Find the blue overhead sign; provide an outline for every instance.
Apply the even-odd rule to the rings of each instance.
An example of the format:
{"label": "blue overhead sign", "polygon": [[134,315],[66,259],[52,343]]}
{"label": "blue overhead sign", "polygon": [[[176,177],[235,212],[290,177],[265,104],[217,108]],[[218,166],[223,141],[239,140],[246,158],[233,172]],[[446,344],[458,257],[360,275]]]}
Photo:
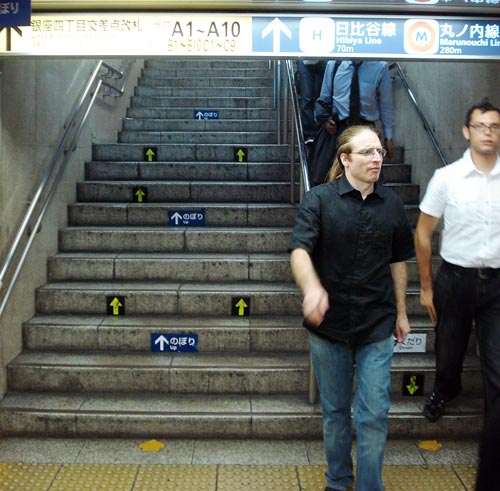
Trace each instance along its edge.
{"label": "blue overhead sign", "polygon": [[18,0],[16,1],[10,1],[0,2],[0,28],[5,27],[28,26],[30,25],[31,4],[30,0]]}
{"label": "blue overhead sign", "polygon": [[279,54],[283,56],[293,56],[299,54],[306,56],[341,58],[357,57],[410,58],[498,58],[500,51],[500,19],[460,19],[450,18],[442,19],[386,17],[337,17],[317,16],[301,17],[289,16],[277,17],[263,16],[253,18],[253,53],[258,54]]}
{"label": "blue overhead sign", "polygon": [[[268,14],[174,13],[165,14],[136,12],[48,13],[32,15],[29,27],[0,28],[0,55],[119,57],[170,56],[185,57],[284,58],[326,58],[330,59],[373,58],[389,60],[417,59],[442,60],[500,60],[500,15],[476,18],[467,16],[429,17],[423,14],[418,16],[380,15],[343,15],[315,13],[310,15],[290,14],[273,16]],[[220,118],[218,109],[194,109],[193,118],[201,120]],[[153,162],[155,158],[151,150],[144,160]]]}

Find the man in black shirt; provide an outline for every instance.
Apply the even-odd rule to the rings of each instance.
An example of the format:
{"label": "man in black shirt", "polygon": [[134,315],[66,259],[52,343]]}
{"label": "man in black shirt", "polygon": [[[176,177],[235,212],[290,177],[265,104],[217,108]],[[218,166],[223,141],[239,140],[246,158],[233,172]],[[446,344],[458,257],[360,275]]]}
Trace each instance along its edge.
{"label": "man in black shirt", "polygon": [[401,201],[397,194],[377,183],[385,152],[376,133],[368,126],[351,126],[339,136],[336,158],[327,183],[314,188],[305,195],[297,216],[290,246],[292,273],[304,296],[303,302],[304,324],[309,331],[310,348],[323,410],[324,442],[328,466],[326,491],[350,489],[354,481],[352,459],[351,406],[355,368],[357,373],[357,383],[354,401],[354,419],[358,445],[356,491],[384,491],[381,475],[387,431],[387,422],[390,403],[390,368],[393,351],[393,333],[398,342],[403,342],[410,330],[406,310],[407,260],[414,256],[412,232]]}

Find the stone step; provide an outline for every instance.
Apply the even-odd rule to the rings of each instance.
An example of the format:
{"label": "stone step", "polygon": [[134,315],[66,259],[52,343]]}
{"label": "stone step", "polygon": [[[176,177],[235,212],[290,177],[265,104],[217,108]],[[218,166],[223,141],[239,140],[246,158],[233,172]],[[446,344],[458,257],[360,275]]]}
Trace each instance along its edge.
{"label": "stone step", "polygon": [[[307,353],[271,352],[177,353],[99,352],[62,352],[24,351],[8,364],[7,373],[10,390],[18,392],[87,392],[198,394],[307,394],[309,362]],[[407,375],[422,375],[423,393],[427,394],[432,390],[435,374],[434,356],[430,354],[418,355],[394,355],[391,370],[391,394],[403,395]],[[469,355],[465,359],[462,380],[464,393],[480,395],[482,385],[478,357]]]}
{"label": "stone step", "polygon": [[[127,315],[171,315],[176,314],[218,316],[238,315],[236,304],[242,297],[248,306],[242,313],[251,315],[301,315],[302,296],[295,284],[283,282],[232,282],[216,283],[149,281],[110,281],[104,282],[86,281],[48,283],[36,289],[36,311],[41,314],[85,314],[94,315],[107,313],[114,298],[121,297],[123,305],[123,313]],[[418,285],[410,284],[407,291],[407,310],[409,315],[426,315],[426,311],[420,306]]]}
{"label": "stone step", "polygon": [[[273,97],[265,94],[259,96],[235,95],[231,97],[220,95],[193,96],[192,91],[187,91],[184,96],[178,94],[170,96],[157,96],[135,95],[131,97],[130,107],[191,107],[194,109],[203,109],[220,110],[224,108],[266,108],[270,110],[274,108],[274,102]],[[223,91],[218,91],[219,94]]]}
{"label": "stone step", "polygon": [[59,230],[59,247],[61,252],[74,252],[78,251],[97,252],[156,252],[160,253],[171,252],[190,252],[255,253],[286,252],[291,236],[291,229],[287,227],[275,227],[271,228],[251,227],[229,229],[214,227],[209,228],[195,227],[172,227],[166,230],[155,227],[67,227]]}
{"label": "stone step", "polygon": [[[85,281],[90,280],[111,281],[146,280],[151,281],[162,280],[171,281],[265,281],[292,282],[289,253],[285,252],[280,253],[274,252],[263,254],[195,253],[148,253],[142,251],[135,253],[108,253],[74,252],[58,253],[48,259],[48,280],[52,282],[65,281]],[[419,282],[416,260],[408,261],[408,278],[411,283]],[[433,261],[434,274],[442,262],[437,256]]]}
{"label": "stone step", "polygon": [[[146,394],[56,393],[38,394],[10,392],[0,403],[0,432],[6,436],[74,437],[87,438],[101,437],[176,438],[198,439],[217,438],[250,438],[272,440],[296,438],[305,439],[322,438],[322,418],[319,404],[308,404],[305,395],[246,395]],[[446,414],[436,423],[429,423],[421,414],[424,397],[403,398],[393,397],[389,414],[389,437],[404,437],[414,439],[426,439],[462,437],[478,438],[482,422],[482,401],[479,396],[460,397],[448,404]]]}
{"label": "stone step", "polygon": [[226,144],[231,141],[234,146],[252,144],[272,144],[277,142],[277,133],[274,131],[251,131],[247,132],[229,131],[210,131],[208,128],[207,131],[191,131],[187,132],[181,131],[120,131],[118,134],[118,143],[145,143],[150,144],[181,143],[188,144],[196,142],[197,143]]}
{"label": "stone step", "polygon": [[43,314],[106,314],[114,298],[120,297],[126,315],[168,315],[179,314],[212,316],[238,314],[237,304],[242,297],[248,306],[242,313],[253,315],[300,315],[302,299],[299,291],[293,283],[264,282],[214,283],[133,281],[125,282],[68,282],[48,283],[36,289],[36,312]]}
{"label": "stone step", "polygon": [[69,224],[84,226],[92,225],[109,226],[157,226],[164,227],[168,225],[168,211],[192,209],[203,210],[205,214],[205,223],[207,227],[222,226],[233,228],[238,227],[292,227],[297,209],[297,205],[274,203],[197,203],[195,207],[185,202],[181,202],[165,204],[155,203],[114,203],[91,202],[87,203],[76,203],[68,206]]}
{"label": "stone step", "polygon": [[54,392],[111,392],[116,393],[139,392],[149,393],[252,394],[278,394],[306,392],[307,386],[308,359],[305,353],[270,352],[256,353],[197,353],[193,356],[186,352],[181,355],[161,353],[107,352],[32,352],[24,351],[8,365],[9,388],[15,391]]}
{"label": "stone step", "polygon": [[249,75],[244,72],[237,74],[232,74],[226,70],[223,74],[216,73],[207,77],[201,77],[197,75],[189,73],[187,74],[175,73],[169,76],[154,74],[149,71],[143,73],[138,82],[138,87],[172,87],[179,86],[192,88],[195,91],[201,88],[240,88],[244,89],[253,88],[260,88],[273,89],[273,83],[272,72],[268,70],[262,71],[260,75],[256,74]]}
{"label": "stone step", "polygon": [[[77,199],[82,202],[138,202],[138,188],[143,192],[142,202],[177,202],[181,201],[193,203],[211,202],[226,203],[230,202],[239,203],[282,203],[290,201],[290,182],[265,181],[255,182],[219,181],[146,181],[89,181],[77,183]],[[405,189],[399,187],[395,190],[401,194],[411,194],[415,192],[409,184]],[[295,197],[300,195],[297,183]]]}
{"label": "stone step", "polygon": [[308,348],[307,332],[302,326],[302,317],[294,316],[272,316],[232,317],[228,316],[210,317],[169,315],[164,317],[152,316],[124,316],[54,315],[37,315],[23,324],[23,336],[24,348],[28,350],[53,351],[79,351],[83,350],[100,351],[108,351],[151,352],[151,334],[165,333],[176,334],[198,334],[198,352],[269,352],[272,348],[273,352],[307,352]]}
{"label": "stone step", "polygon": [[[255,163],[237,162],[127,162],[113,162],[94,161],[85,163],[85,180],[168,180],[229,181],[282,181],[291,175],[290,162],[259,162]],[[411,167],[399,164],[386,164],[384,168],[384,182],[389,183],[411,183]],[[294,170],[297,181],[299,177],[299,166],[295,165]]]}
{"label": "stone step", "polygon": [[[151,334],[165,333],[178,334],[198,334],[198,348],[200,352],[258,352],[269,351],[308,352],[308,338],[306,329],[302,325],[302,316],[260,316],[242,317],[228,316],[210,317],[169,315],[165,316],[137,316],[45,315],[37,314],[23,325],[23,345],[26,350],[57,351],[77,351],[86,350],[151,352]],[[416,334],[421,341],[425,334],[425,346],[421,346],[425,353],[434,353],[435,330],[427,316],[409,316],[412,334]],[[416,338],[413,342],[409,341],[395,348],[402,356],[416,349]],[[472,332],[468,352],[472,355],[477,354],[475,331]]]}
{"label": "stone step", "polygon": [[[250,163],[240,162],[111,162],[94,161],[85,163],[85,179],[91,181],[118,180],[177,181],[250,181],[254,182],[265,181],[273,181],[282,182],[290,179],[291,167],[289,162]],[[396,173],[399,178],[399,172],[396,168],[388,170],[389,177]],[[296,179],[299,180],[299,167],[297,164],[294,168]]]}
{"label": "stone step", "polygon": [[48,278],[50,282],[71,281],[165,281],[230,282],[253,281],[292,282],[289,253],[245,254],[211,253],[158,253],[150,254],[142,251],[134,254],[96,253],[59,253],[48,259]]}
{"label": "stone step", "polygon": [[205,120],[196,116],[197,111],[192,109],[189,117],[181,119],[134,119],[126,118],[123,122],[123,133],[128,132],[144,132],[148,133],[155,132],[170,132],[174,133],[181,132],[187,132],[191,133],[195,136],[200,132],[226,132],[232,134],[235,132],[244,133],[260,133],[267,132],[275,134],[277,127],[277,123],[276,119],[255,119],[249,120],[239,119],[227,119]]}
{"label": "stone step", "polygon": [[[240,99],[247,98],[268,98],[272,100],[273,92],[272,80],[266,80],[266,86],[248,87],[243,87],[239,86],[235,87],[227,86],[218,87],[214,86],[206,87],[191,87],[187,85],[167,86],[162,86],[140,85],[135,87],[134,96],[149,98],[147,97],[160,98],[166,97],[187,98],[193,98],[198,96],[204,98],[218,98],[223,91],[225,97],[232,101],[234,97]],[[271,108],[272,104],[264,106]]]}
{"label": "stone step", "polygon": [[212,77],[221,78],[239,78],[252,77],[273,78],[273,71],[270,67],[269,63],[248,63],[244,64],[240,63],[233,66],[229,66],[224,63],[213,64],[209,67],[205,64],[192,65],[190,60],[189,67],[185,63],[183,66],[173,64],[153,65],[143,66],[141,73],[141,77],[150,77],[154,78],[159,77],[198,78],[208,78]]}
{"label": "stone step", "polygon": [[[193,105],[185,107],[178,107],[174,108],[168,107],[131,107],[127,109],[127,117],[131,118],[152,119],[192,119],[194,115],[194,109]],[[228,108],[217,112],[220,120],[266,119],[269,119],[276,112],[271,108]]]}
{"label": "stone step", "polygon": [[178,59],[177,60],[171,59],[153,58],[155,59],[146,59],[144,63],[144,69],[166,69],[175,68],[179,70],[184,70],[189,71],[193,69],[200,69],[209,70],[211,75],[216,70],[226,70],[229,72],[239,69],[248,69],[250,76],[255,69],[265,69],[269,70],[272,65],[268,60],[226,59],[228,58],[211,60],[207,59],[189,59],[189,61]]}
{"label": "stone step", "polygon": [[[239,150],[240,146],[232,144],[222,144],[218,145],[195,143],[189,145],[183,144],[141,144],[137,143],[123,144],[110,143],[112,144],[93,144],[92,161],[147,161],[145,151],[153,146],[155,150],[155,160],[161,162],[234,162],[240,162],[235,153]],[[290,162],[290,150],[288,145],[267,145],[252,144],[245,148],[245,160],[249,162]]]}

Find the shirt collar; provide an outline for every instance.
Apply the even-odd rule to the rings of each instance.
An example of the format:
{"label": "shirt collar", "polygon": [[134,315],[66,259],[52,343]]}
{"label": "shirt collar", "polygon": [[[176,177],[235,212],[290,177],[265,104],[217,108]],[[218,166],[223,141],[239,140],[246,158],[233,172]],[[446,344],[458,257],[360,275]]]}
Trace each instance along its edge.
{"label": "shirt collar", "polygon": [[[362,195],[358,190],[354,189],[347,179],[344,173],[338,181],[338,191],[341,196],[352,193],[356,193],[360,196]],[[373,192],[369,196],[375,195],[383,199],[384,188],[380,185],[378,181],[375,184]]]}
{"label": "shirt collar", "polygon": [[[462,171],[464,177],[469,177],[474,174],[482,174],[475,166],[472,160],[470,149],[467,149],[463,155],[463,164]],[[500,175],[500,156],[497,155],[497,159],[493,168],[489,175]]]}

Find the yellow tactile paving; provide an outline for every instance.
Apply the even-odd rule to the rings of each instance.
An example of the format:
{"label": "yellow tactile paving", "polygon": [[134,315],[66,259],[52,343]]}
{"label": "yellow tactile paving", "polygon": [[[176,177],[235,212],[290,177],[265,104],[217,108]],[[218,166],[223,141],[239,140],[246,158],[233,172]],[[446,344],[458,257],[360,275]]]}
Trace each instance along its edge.
{"label": "yellow tactile paving", "polygon": [[80,464],[64,464],[61,468],[49,490],[50,491],[131,491],[139,469],[139,465],[102,465]]}
{"label": "yellow tactile paving", "polygon": [[[195,465],[158,465],[52,464],[0,463],[0,491],[255,491],[324,491],[326,466],[293,466]],[[474,491],[477,468],[471,465],[448,465],[446,466],[384,466],[383,477],[386,491]]]}
{"label": "yellow tactile paving", "polygon": [[468,491],[474,491],[477,473],[477,467],[470,465],[454,465],[453,469],[456,473]]}
{"label": "yellow tactile paving", "polygon": [[293,491],[300,491],[298,479],[297,471],[295,466],[246,466],[228,465],[219,467],[217,487],[217,491],[276,491],[280,490]]}
{"label": "yellow tactile paving", "polygon": [[386,491],[465,491],[462,483],[451,466],[386,466],[383,470],[383,480],[385,485]]}
{"label": "yellow tactile paving", "polygon": [[132,491],[215,491],[217,488],[217,465],[141,465]]}
{"label": "yellow tactile paving", "polygon": [[325,487],[326,483],[325,472],[327,468],[326,466],[298,466],[298,473],[301,491],[323,491]]}
{"label": "yellow tactile paving", "polygon": [[61,466],[60,464],[40,464],[18,463],[0,463],[0,491],[48,491],[51,484],[54,480]]}

